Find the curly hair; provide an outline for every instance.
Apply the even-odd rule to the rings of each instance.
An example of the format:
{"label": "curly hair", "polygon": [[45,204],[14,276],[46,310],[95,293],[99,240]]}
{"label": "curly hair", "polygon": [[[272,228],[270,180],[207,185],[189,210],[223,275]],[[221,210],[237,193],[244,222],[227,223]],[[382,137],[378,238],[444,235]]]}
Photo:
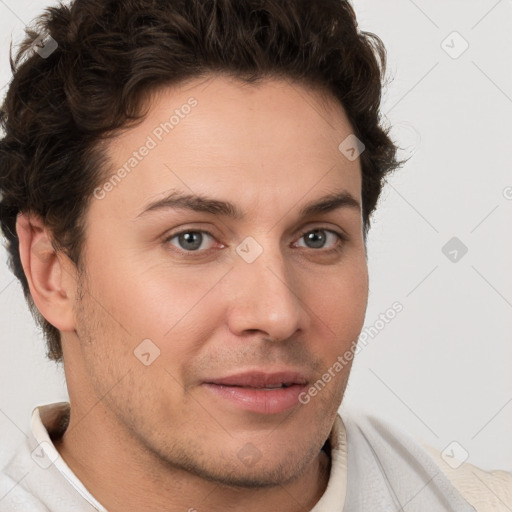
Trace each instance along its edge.
{"label": "curly hair", "polygon": [[[108,162],[102,147],[108,138],[141,122],[146,114],[150,93],[160,88],[215,73],[223,73],[252,84],[265,77],[291,79],[301,84],[326,90],[342,104],[356,136],[364,143],[365,151],[361,154],[363,226],[364,241],[386,176],[402,164],[380,114],[381,95],[386,69],[386,49],[377,35],[359,30],[354,10],[346,0],[76,0],[68,6],[47,7],[26,32],[13,61],[11,44],[10,64],[13,76],[0,112],[0,125],[5,135],[0,143],[0,227],[7,241],[8,261],[11,270],[20,282],[30,310],[46,339],[48,359],[62,362],[61,332],[43,317],[34,304],[20,259],[16,222],[18,212],[33,213],[40,217],[51,234],[53,249],[61,251],[80,269],[87,209],[94,189],[106,179]],[[34,43],[47,52],[38,51]]]}

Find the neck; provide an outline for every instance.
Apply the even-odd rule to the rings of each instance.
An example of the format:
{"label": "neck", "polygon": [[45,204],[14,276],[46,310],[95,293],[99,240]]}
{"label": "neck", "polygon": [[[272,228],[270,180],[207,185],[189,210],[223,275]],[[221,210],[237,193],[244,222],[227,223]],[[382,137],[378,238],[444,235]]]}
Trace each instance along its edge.
{"label": "neck", "polygon": [[242,509],[246,512],[273,510],[288,512],[311,510],[325,491],[330,473],[330,456],[324,451],[320,451],[300,477],[286,484],[279,484],[274,487],[254,488],[240,488],[206,480],[177,467],[171,467],[151,452],[129,432],[120,430],[119,426],[100,402],[86,412],[76,411],[72,406],[68,428],[61,437],[54,439],[54,444],[66,463],[96,499],[109,511],[137,512],[141,510],[183,511],[206,510],[212,512]]}

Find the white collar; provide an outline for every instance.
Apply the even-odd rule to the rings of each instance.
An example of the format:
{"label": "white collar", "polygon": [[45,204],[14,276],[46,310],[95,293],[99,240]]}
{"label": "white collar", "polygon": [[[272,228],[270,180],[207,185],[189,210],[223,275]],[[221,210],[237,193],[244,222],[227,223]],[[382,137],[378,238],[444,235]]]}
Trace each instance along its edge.
{"label": "white collar", "polygon": [[108,512],[92,495],[68,466],[55,447],[51,439],[49,433],[58,429],[64,415],[69,413],[69,402],[58,402],[35,407],[32,413],[31,426],[32,432],[37,441],[48,457],[59,471],[85,500],[86,500],[100,512]]}

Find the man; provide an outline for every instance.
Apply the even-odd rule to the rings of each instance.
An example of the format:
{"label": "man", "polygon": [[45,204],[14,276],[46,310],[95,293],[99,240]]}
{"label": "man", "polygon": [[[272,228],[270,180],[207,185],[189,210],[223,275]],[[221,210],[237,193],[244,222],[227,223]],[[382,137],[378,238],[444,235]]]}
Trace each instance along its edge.
{"label": "man", "polygon": [[38,407],[33,412],[31,437],[1,474],[1,510],[220,511],[487,510],[510,497],[511,476],[501,471],[471,480],[472,466],[447,475],[427,452],[403,432],[375,418],[338,416],[368,299],[366,237],[385,176],[399,166],[394,145],[379,122],[381,80],[385,64],[384,46],[376,36],[360,33],[349,3],[269,0],[104,1],[76,0],[70,7],[50,8],[41,20],[43,35],[29,32],[2,110],[5,135],[0,147],[1,222],[15,275],[20,279],[29,304],[47,339],[49,359],[63,361],[70,401]]}

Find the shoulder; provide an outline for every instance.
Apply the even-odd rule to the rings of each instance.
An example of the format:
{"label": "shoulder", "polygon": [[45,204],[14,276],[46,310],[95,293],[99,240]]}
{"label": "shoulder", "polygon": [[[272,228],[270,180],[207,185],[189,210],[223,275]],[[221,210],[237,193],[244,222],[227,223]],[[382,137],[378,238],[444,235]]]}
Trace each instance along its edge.
{"label": "shoulder", "polygon": [[512,508],[512,473],[502,470],[486,471],[467,462],[460,463],[452,459],[452,454],[446,454],[441,452],[436,448],[423,442],[419,441],[453,485],[468,502],[473,505],[478,512],[509,512]]}
{"label": "shoulder", "polygon": [[21,446],[11,460],[0,470],[0,510],[3,512],[24,512],[29,510],[32,512],[48,512],[48,508],[26,488],[26,480],[30,472],[30,468],[24,463],[24,453],[27,447]]}
{"label": "shoulder", "polygon": [[[417,491],[415,501],[423,501],[426,506],[436,502],[440,496],[456,510],[470,510],[480,512],[512,512],[512,474],[505,471],[486,471],[468,463],[449,466],[440,452],[387,419],[376,417],[365,411],[352,411],[342,417],[347,430],[348,477],[350,481],[350,466],[355,467],[357,480],[366,480],[364,490],[371,488],[375,481],[382,480],[381,493],[385,495],[387,486],[396,494],[398,488],[406,500]],[[409,493],[401,492],[405,486],[409,487]],[[353,486],[359,484],[354,481]]]}

